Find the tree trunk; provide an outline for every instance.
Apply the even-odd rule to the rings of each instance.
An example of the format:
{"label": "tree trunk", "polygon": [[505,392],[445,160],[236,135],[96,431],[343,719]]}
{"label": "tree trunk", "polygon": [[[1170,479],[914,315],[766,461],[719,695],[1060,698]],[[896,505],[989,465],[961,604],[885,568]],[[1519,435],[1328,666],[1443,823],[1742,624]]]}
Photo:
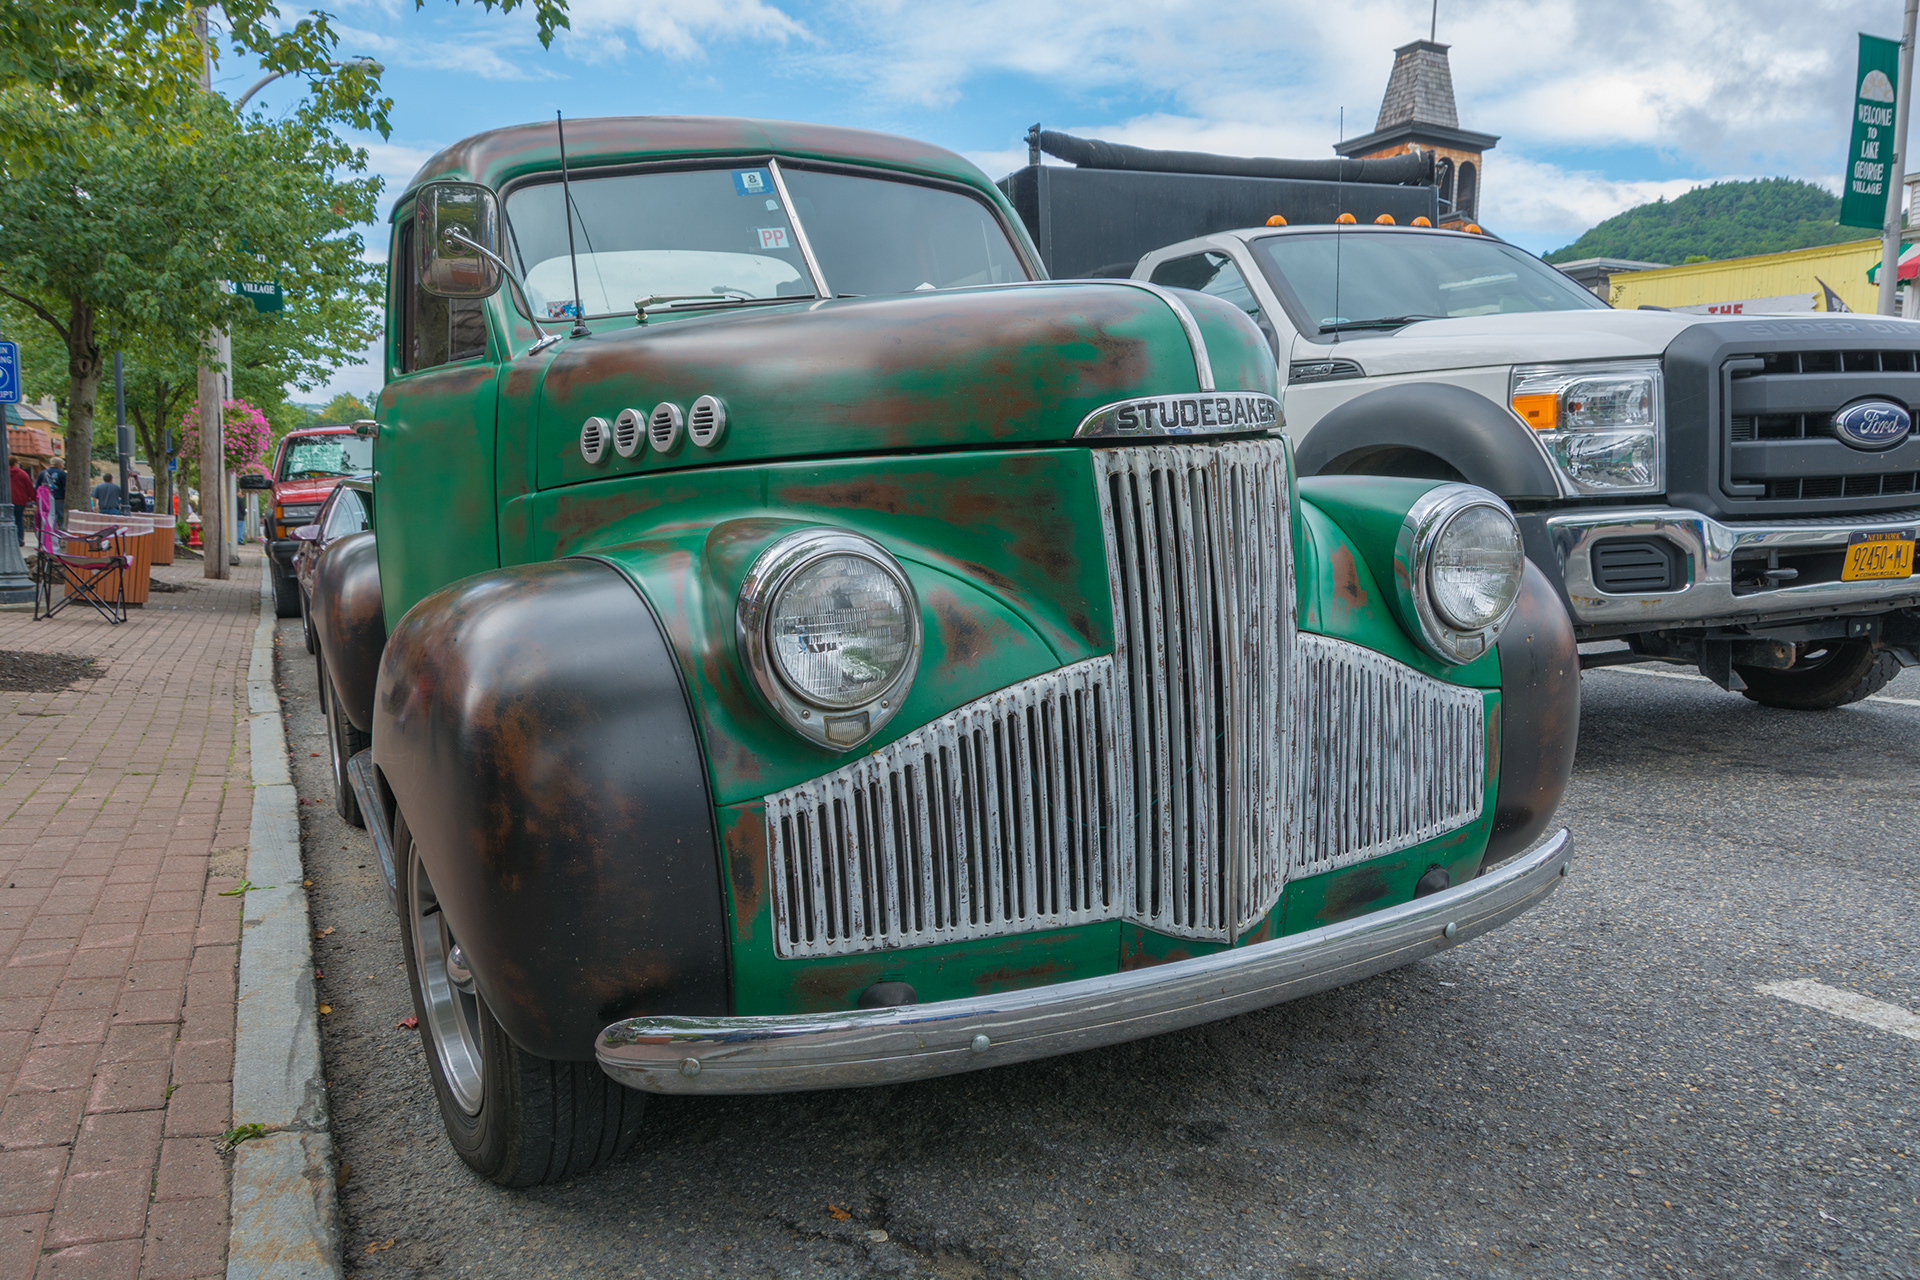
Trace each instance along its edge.
{"label": "tree trunk", "polygon": [[104,372],[99,346],[94,339],[95,312],[76,297],[71,307],[67,338],[69,365],[69,389],[64,464],[67,475],[67,510],[71,512],[92,510],[92,443],[97,392]]}
{"label": "tree trunk", "polygon": [[[227,550],[227,531],[232,514],[226,498],[222,424],[224,381],[220,370],[205,363],[203,355],[197,378],[199,419],[200,475],[200,513],[204,577],[222,579],[230,577]],[[210,337],[216,347],[220,336],[216,330]]]}

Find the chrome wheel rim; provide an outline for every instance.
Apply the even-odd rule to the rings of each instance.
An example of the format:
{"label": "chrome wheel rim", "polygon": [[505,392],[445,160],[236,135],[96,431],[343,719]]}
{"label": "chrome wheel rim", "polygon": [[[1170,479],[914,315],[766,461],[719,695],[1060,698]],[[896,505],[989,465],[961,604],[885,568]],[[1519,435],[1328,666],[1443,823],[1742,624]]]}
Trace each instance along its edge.
{"label": "chrome wheel rim", "polygon": [[479,1006],[471,974],[461,962],[460,950],[447,924],[430,879],[415,850],[410,847],[408,860],[410,880],[411,940],[429,1032],[448,1090],[456,1104],[468,1115],[478,1115],[484,1095],[484,1072],[479,1033]]}

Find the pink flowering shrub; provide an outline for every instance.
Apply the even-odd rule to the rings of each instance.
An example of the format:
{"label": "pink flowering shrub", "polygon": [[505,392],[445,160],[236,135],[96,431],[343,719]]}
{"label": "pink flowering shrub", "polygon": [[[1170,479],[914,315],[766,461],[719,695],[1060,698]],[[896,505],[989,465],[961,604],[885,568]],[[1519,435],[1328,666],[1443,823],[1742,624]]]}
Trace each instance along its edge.
{"label": "pink flowering shrub", "polygon": [[[272,428],[262,413],[244,400],[230,399],[223,402],[224,451],[227,468],[234,473],[265,472],[264,458],[272,443]],[[199,418],[197,405],[187,410],[181,420],[181,458],[197,463],[199,455]]]}

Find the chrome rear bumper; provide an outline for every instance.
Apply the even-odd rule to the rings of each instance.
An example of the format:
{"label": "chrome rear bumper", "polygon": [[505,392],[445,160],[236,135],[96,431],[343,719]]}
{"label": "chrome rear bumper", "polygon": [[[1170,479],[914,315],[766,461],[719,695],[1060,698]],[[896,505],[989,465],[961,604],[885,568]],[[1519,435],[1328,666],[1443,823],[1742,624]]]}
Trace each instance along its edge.
{"label": "chrome rear bumper", "polygon": [[1196,959],[997,995],[894,1008],[813,1014],[711,1018],[679,1017],[637,1018],[611,1024],[597,1038],[596,1053],[603,1070],[626,1086],[660,1094],[738,1094],[865,1086],[937,1076],[1095,1048],[1206,1023],[1330,989],[1412,962],[1497,927],[1541,901],[1568,871],[1571,837],[1562,829],[1538,848],[1459,887],[1345,922]]}

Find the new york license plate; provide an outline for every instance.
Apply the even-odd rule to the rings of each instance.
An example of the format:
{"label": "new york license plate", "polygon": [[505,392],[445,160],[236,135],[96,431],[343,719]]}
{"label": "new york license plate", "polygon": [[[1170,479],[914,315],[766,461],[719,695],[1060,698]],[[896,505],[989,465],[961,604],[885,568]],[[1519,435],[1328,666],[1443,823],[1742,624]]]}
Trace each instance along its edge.
{"label": "new york license plate", "polygon": [[1884,532],[1862,532],[1851,534],[1842,573],[1842,581],[1903,578],[1913,575],[1916,530],[1904,529]]}

